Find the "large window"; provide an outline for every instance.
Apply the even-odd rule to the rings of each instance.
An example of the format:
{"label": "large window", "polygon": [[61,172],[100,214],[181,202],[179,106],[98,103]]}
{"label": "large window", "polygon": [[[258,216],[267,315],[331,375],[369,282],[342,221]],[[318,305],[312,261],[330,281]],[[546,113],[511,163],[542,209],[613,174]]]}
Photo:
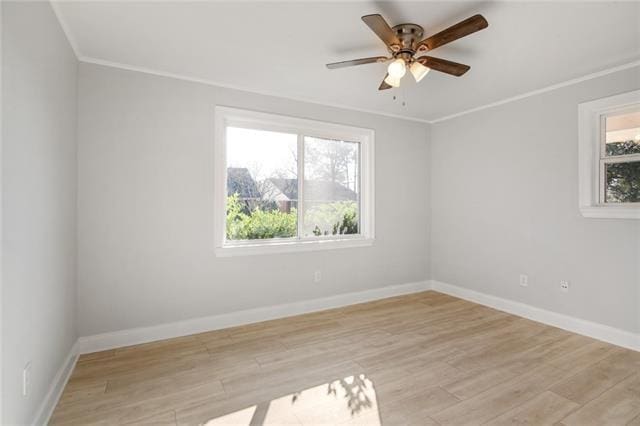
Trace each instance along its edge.
{"label": "large window", "polygon": [[640,90],[581,104],[579,109],[580,197],[580,208],[583,215],[587,217],[614,218],[640,218]]}
{"label": "large window", "polygon": [[250,254],[370,245],[373,238],[373,136],[372,130],[228,108],[218,107],[216,111],[216,246],[218,255]]}

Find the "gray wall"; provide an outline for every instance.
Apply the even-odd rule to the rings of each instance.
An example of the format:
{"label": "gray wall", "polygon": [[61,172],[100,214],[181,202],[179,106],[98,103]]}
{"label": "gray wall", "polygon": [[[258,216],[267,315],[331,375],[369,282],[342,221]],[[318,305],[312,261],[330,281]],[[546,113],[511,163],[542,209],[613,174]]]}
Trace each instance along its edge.
{"label": "gray wall", "polygon": [[[80,334],[84,335],[163,323],[392,285],[426,280],[428,276],[428,171],[427,128],[424,124],[270,97],[134,72],[81,63],[79,80],[79,102],[78,285]],[[214,204],[213,167],[214,105],[223,105],[371,128],[376,131],[376,240],[373,247],[248,257],[216,258],[214,253],[213,226]],[[316,269],[322,270],[322,283],[313,284],[313,274]]]}
{"label": "gray wall", "polygon": [[[6,2],[2,4],[3,58],[3,134],[2,161],[3,295],[2,318],[3,352],[2,362],[3,378],[2,387],[3,417],[1,423],[6,425],[30,423],[52,380],[77,338],[75,317],[76,293],[75,281],[76,225],[76,89],[77,61],[48,2]],[[22,397],[22,369],[30,360],[32,371],[32,387],[30,396]]]}
{"label": "gray wall", "polygon": [[[582,102],[640,88],[640,68],[634,68],[500,106],[487,109],[432,125],[431,166],[431,273],[433,279],[631,331],[640,331],[640,220],[583,219],[578,209],[577,138],[577,104]],[[529,288],[520,287],[518,282],[520,273],[529,274]],[[559,280],[570,280],[570,293],[559,292]]]}

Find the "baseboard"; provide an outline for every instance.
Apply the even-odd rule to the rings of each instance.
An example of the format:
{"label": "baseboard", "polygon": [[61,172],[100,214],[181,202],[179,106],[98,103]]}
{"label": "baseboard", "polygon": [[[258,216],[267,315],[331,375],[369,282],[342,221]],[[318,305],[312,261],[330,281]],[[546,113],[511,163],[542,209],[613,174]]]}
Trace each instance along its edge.
{"label": "baseboard", "polygon": [[437,281],[431,279],[429,287],[433,290],[506,312],[552,326],[636,351],[640,351],[640,334],[637,334],[605,325],[546,310],[522,303],[478,292],[473,290]]}
{"label": "baseboard", "polygon": [[79,355],[78,346],[78,342],[76,341],[69,352],[63,363],[60,367],[51,383],[49,390],[39,407],[32,424],[33,426],[47,425],[59,400],[73,370],[77,361]]}
{"label": "baseboard", "polygon": [[430,290],[429,282],[423,281],[408,284],[396,285],[356,292],[348,293],[293,303],[258,308],[164,324],[155,326],[136,328],[82,337],[79,340],[79,352],[83,354],[170,338],[179,337],[224,328],[324,310],[401,295]]}
{"label": "baseboard", "polygon": [[536,321],[627,348],[640,351],[640,335],[601,324],[550,311],[522,303],[478,292],[468,289],[434,280],[430,280],[337,295],[304,301],[258,308],[152,326],[129,329],[81,337],[78,341],[78,353],[83,354],[193,334],[252,323],[346,306],[400,295],[426,291],[431,289]]}
{"label": "baseboard", "polygon": [[43,425],[47,424],[59,399],[80,354],[88,353],[214,330],[235,326],[335,308],[401,295],[433,290],[569,331],[640,352],[640,335],[601,324],[538,308],[533,306],[434,280],[430,280],[337,295],[304,301],[258,308],[164,324],[156,326],[137,328],[83,337],[78,339],[54,378],[48,393],[40,406],[34,420],[33,425]]}

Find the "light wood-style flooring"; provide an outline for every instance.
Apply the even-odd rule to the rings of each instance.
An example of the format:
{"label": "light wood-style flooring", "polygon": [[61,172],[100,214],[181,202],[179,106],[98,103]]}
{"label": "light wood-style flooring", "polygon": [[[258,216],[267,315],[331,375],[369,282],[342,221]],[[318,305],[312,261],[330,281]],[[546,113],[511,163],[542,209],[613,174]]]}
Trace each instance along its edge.
{"label": "light wood-style flooring", "polygon": [[431,291],[321,312],[118,349],[81,356],[51,420],[51,425],[106,424],[190,425],[195,424],[248,424],[473,425],[640,425],[640,353],[618,347]]}

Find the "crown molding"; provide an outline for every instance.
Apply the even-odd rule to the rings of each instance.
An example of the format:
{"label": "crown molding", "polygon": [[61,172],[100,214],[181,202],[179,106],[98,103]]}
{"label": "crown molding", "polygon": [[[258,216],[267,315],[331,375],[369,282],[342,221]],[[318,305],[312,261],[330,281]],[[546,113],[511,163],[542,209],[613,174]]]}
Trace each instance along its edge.
{"label": "crown molding", "polygon": [[243,91],[261,95],[281,98],[301,102],[371,114],[426,124],[430,124],[429,120],[378,111],[374,110],[359,108],[336,103],[331,103],[319,101],[301,97],[297,97],[285,96],[279,93],[268,91],[261,91],[242,86],[226,84],[207,79],[203,79],[180,74],[171,73],[133,65],[120,63],[87,56],[83,55],[79,48],[77,41],[73,35],[58,5],[59,0],[48,0],[58,21],[78,61],[143,73],[213,86]]}
{"label": "crown molding", "polygon": [[237,90],[295,101],[377,115],[426,124],[435,124],[465,115],[513,102],[600,77],[634,67],[640,66],[640,59],[568,80],[510,97],[430,120],[345,105],[338,103],[324,102],[307,98],[287,96],[271,91],[256,90],[248,87],[228,84],[206,79],[168,72],[86,56],[81,53],[77,42],[59,9],[58,0],[49,0],[52,8],[61,26],[66,37],[78,60],[82,62],[111,67],[153,75],[213,86]]}
{"label": "crown molding", "polygon": [[579,77],[568,80],[518,95],[476,107],[456,113],[434,119],[429,121],[430,125],[465,115],[498,106],[530,97],[545,93],[593,79],[634,67],[640,66],[640,60],[635,60],[630,62]]}
{"label": "crown molding", "polygon": [[84,56],[79,56],[78,61],[82,62],[105,66],[170,78],[224,88],[238,90],[268,96],[319,105],[388,117],[426,124],[435,124],[465,115],[495,107],[569,86],[624,70],[640,66],[640,60],[637,60],[572,79],[511,97],[431,120],[422,119],[349,106],[341,104],[322,102],[300,97],[292,97],[267,91],[260,91],[236,85],[231,85],[204,79],[155,70],[147,68]]}
{"label": "crown molding", "polygon": [[338,108],[360,112],[416,122],[425,124],[429,124],[428,120],[396,114],[354,107],[336,103],[331,103],[308,99],[309,98],[285,96],[279,93],[268,91],[261,91],[246,87],[226,84],[206,79],[197,78],[184,75],[161,71],[143,67],[115,62],[87,56],[83,55],[80,50],[77,41],[73,35],[58,5],[58,0],[49,0],[50,4],[57,19],[78,61],[88,63],[144,73],[159,76],[225,88],[243,91],[261,95],[275,97],[313,104]]}
{"label": "crown molding", "polygon": [[75,38],[72,34],[67,23],[62,14],[59,8],[57,1],[51,0],[49,2],[58,21],[66,37],[68,42],[72,49],[77,59],[80,60],[81,55],[79,49],[77,42]]}
{"label": "crown molding", "polygon": [[228,84],[206,79],[168,72],[161,71],[143,67],[115,62],[86,56],[80,56],[79,61],[81,62],[104,66],[169,78],[223,88],[237,90],[260,95],[273,97],[312,104],[371,114],[381,116],[426,124],[430,123],[428,120],[379,111],[355,107],[337,103],[324,102],[302,97],[287,96],[276,92],[260,90],[243,86]]}

